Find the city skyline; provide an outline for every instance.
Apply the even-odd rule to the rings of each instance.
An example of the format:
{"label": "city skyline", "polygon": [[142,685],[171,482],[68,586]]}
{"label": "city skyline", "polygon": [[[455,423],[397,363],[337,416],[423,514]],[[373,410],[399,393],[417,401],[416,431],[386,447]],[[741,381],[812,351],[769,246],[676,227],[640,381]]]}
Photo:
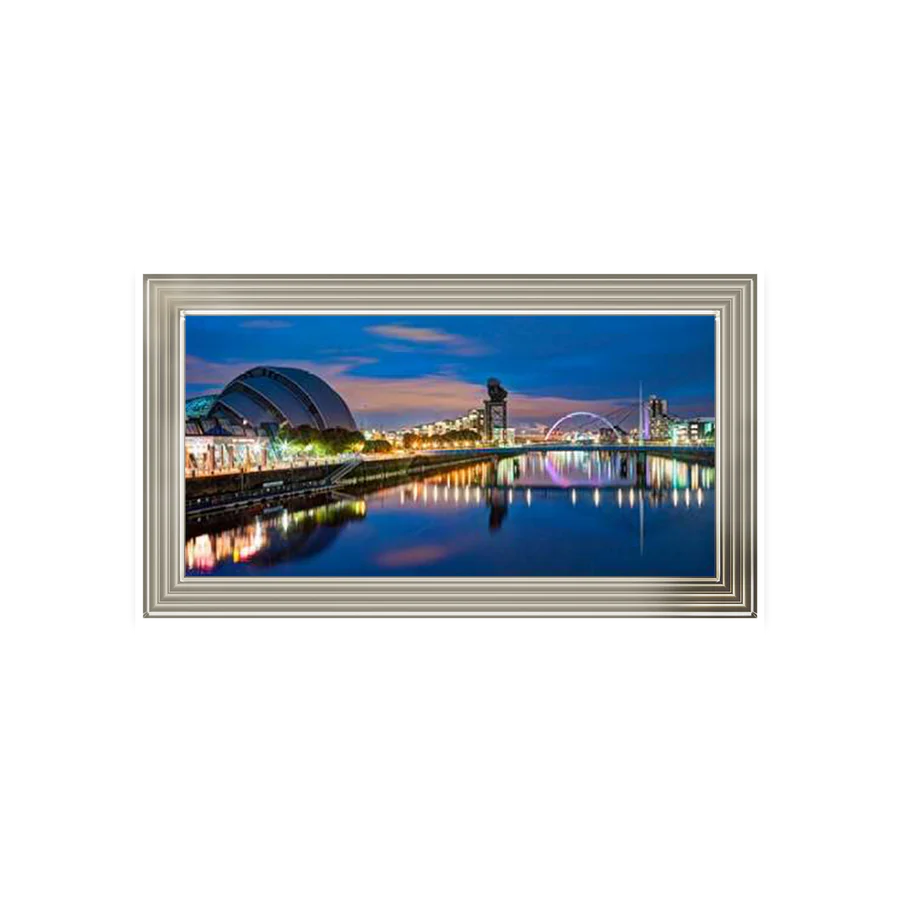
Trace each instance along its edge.
{"label": "city skyline", "polygon": [[509,392],[510,426],[521,427],[548,423],[573,409],[602,413],[636,402],[639,382],[643,382],[644,398],[653,393],[666,397],[671,407],[686,417],[714,415],[715,325],[712,316],[392,316],[190,316],[186,317],[186,396],[214,393],[247,368],[263,363],[304,368],[323,378],[346,399],[361,428],[396,428],[459,415],[483,402],[487,377],[498,377]]}

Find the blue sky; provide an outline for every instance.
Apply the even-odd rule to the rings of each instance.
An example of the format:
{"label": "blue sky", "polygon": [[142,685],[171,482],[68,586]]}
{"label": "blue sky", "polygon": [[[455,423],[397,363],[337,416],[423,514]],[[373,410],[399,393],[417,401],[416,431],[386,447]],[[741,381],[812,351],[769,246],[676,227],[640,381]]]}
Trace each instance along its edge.
{"label": "blue sky", "polygon": [[654,393],[667,398],[674,413],[682,415],[712,415],[714,411],[714,320],[712,316],[325,316],[189,316],[186,321],[187,397],[217,390],[248,367],[265,363],[298,366],[319,374],[344,396],[361,427],[393,427],[457,415],[482,402],[486,378],[498,377],[509,392],[509,415],[515,424],[551,423],[555,417],[577,409],[603,413],[636,402],[640,380],[645,394]]}

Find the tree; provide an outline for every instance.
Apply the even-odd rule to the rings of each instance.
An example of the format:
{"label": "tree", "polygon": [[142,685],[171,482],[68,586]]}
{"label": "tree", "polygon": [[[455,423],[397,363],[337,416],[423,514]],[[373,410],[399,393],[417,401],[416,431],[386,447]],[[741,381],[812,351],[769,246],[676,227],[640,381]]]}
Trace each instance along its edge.
{"label": "tree", "polygon": [[460,429],[458,430],[450,430],[435,438],[435,442],[442,446],[457,446],[461,444],[478,442],[481,439],[478,433],[470,429]]}
{"label": "tree", "polygon": [[350,452],[357,452],[362,449],[366,439],[363,434],[357,431],[350,431],[340,428],[330,428],[319,432],[318,439],[326,454],[333,455]]}
{"label": "tree", "polygon": [[326,429],[322,431],[308,425],[297,426],[281,425],[276,442],[284,455],[301,455],[305,454],[322,455],[335,455],[348,452],[359,452],[366,442],[363,433],[339,428]]}
{"label": "tree", "polygon": [[373,440],[366,440],[361,452],[371,454],[388,453],[392,451],[393,447],[389,441],[381,439],[377,439]]}
{"label": "tree", "polygon": [[413,450],[419,448],[420,440],[418,435],[412,433],[408,433],[403,436],[403,448],[406,450]]}

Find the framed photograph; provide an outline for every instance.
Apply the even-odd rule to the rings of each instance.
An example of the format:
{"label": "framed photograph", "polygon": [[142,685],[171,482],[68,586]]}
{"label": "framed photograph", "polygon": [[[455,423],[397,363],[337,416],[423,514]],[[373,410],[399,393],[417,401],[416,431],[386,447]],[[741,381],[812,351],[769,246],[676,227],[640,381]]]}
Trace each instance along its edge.
{"label": "framed photograph", "polygon": [[151,616],[756,616],[756,276],[151,276],[144,277],[144,615]]}

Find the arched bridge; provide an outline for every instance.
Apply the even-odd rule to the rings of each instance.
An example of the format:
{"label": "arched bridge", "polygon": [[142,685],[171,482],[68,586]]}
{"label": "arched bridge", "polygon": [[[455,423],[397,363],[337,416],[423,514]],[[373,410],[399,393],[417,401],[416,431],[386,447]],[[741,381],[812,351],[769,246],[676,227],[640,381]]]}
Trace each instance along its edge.
{"label": "arched bridge", "polygon": [[619,440],[626,433],[618,424],[614,424],[608,417],[596,413],[585,411],[574,411],[559,418],[547,432],[544,439],[549,441],[562,423],[570,419],[577,417],[586,417],[602,423],[606,427],[614,432]]}

